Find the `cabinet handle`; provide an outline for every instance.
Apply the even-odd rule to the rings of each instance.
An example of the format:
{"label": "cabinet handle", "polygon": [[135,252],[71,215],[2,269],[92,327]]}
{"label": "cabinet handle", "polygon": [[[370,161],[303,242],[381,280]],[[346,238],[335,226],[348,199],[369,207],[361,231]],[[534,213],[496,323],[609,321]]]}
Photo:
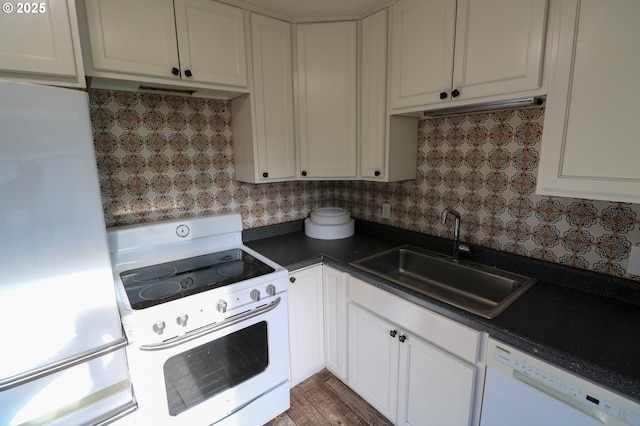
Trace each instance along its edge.
{"label": "cabinet handle", "polygon": [[377,170],[374,172],[375,177],[376,176],[377,177],[381,175],[381,172]]}
{"label": "cabinet handle", "polygon": [[441,100],[443,100],[447,98],[448,96],[447,92],[441,92],[440,95],[439,94]]}
{"label": "cabinet handle", "polygon": [[188,77],[192,77],[192,72],[189,70],[185,70],[185,76]]}
{"label": "cabinet handle", "polygon": [[301,174],[303,176],[307,176],[307,172],[306,171],[302,171]]}
{"label": "cabinet handle", "polygon": [[398,337],[400,342],[405,342],[406,338],[406,336],[405,335],[401,335]]}
{"label": "cabinet handle", "polygon": [[460,92],[456,89],[455,88],[452,92],[452,95],[454,98],[459,96],[460,94]]}
{"label": "cabinet handle", "polygon": [[180,74],[180,70],[178,68],[174,67],[173,67],[171,71],[173,75],[177,75],[176,76]]}
{"label": "cabinet handle", "polygon": [[268,178],[268,174],[269,173],[265,172],[262,174],[263,178]]}
{"label": "cabinet handle", "polygon": [[389,333],[392,338],[395,338],[396,334],[397,336],[397,331],[395,330],[391,330],[390,333]]}
{"label": "cabinet handle", "polygon": [[289,278],[289,280],[291,283],[295,283],[296,279],[296,278],[292,276],[292,277]]}

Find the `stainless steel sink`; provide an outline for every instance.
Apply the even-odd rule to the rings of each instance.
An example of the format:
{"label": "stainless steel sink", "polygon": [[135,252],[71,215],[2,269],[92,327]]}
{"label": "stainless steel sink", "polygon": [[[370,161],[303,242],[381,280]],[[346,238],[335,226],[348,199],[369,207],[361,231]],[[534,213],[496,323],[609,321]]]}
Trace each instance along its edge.
{"label": "stainless steel sink", "polygon": [[353,266],[376,275],[406,288],[411,289],[486,318],[493,318],[508,306],[534,284],[536,280],[531,278],[471,262],[454,263],[448,256],[411,246],[402,246],[351,263]]}

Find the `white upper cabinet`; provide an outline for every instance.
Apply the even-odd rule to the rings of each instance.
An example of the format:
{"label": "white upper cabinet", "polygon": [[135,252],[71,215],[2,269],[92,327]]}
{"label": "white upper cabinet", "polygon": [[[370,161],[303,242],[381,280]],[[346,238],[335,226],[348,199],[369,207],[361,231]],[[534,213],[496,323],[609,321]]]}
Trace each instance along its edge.
{"label": "white upper cabinet", "polygon": [[176,25],[181,67],[184,77],[191,78],[195,81],[242,87],[247,87],[247,74],[243,16],[243,10],[209,0],[174,0]]}
{"label": "white upper cabinet", "polygon": [[384,178],[385,173],[386,118],[387,114],[386,101],[387,74],[386,70],[387,60],[387,11],[383,10],[362,20],[361,55],[361,67],[360,82],[361,86],[360,135],[361,140],[360,161],[360,173],[363,178]]}
{"label": "white upper cabinet", "polygon": [[333,179],[356,178],[357,171],[357,23],[350,21],[346,22],[302,24],[297,26],[297,93],[298,135],[300,179],[313,179],[324,178]]}
{"label": "white upper cabinet", "polygon": [[87,72],[93,76],[156,83],[166,83],[188,86],[217,85],[243,88],[247,86],[244,25],[242,10],[210,0],[85,0],[86,16],[86,29],[90,51],[85,53],[85,57],[91,65]]}
{"label": "white upper cabinet", "polygon": [[91,60],[94,70],[109,71],[163,77],[172,76],[171,72],[174,67],[179,71],[180,66],[178,56],[172,0],[86,0],[85,3],[91,47]]}
{"label": "white upper cabinet", "polygon": [[415,107],[438,103],[440,94],[444,91],[450,92],[452,81],[456,10],[456,2],[451,0],[402,0],[392,6],[391,65],[391,104],[392,110]]}
{"label": "white upper cabinet", "polygon": [[417,119],[413,117],[388,116],[387,109],[387,11],[386,9],[362,20],[360,89],[361,97],[360,122],[360,177],[365,180],[392,181],[415,179],[417,168],[417,152],[418,126]]}
{"label": "white upper cabinet", "polygon": [[544,52],[547,10],[547,0],[458,0],[453,84],[452,90],[458,89],[461,100],[507,93],[514,93],[536,89],[541,86]]}
{"label": "white upper cabinet", "polygon": [[392,6],[391,112],[404,113],[488,101],[509,99],[516,96],[545,94],[542,89],[547,17],[547,0],[411,0],[402,0]]}
{"label": "white upper cabinet", "polygon": [[636,203],[640,203],[640,168],[638,162],[640,147],[636,126],[640,86],[637,81],[640,70],[640,2],[633,0],[621,0],[610,2],[595,0],[563,0],[562,5],[557,67],[553,71],[549,83],[537,191],[542,194]]}
{"label": "white upper cabinet", "polygon": [[236,177],[239,181],[257,183],[296,180],[296,164],[294,130],[291,25],[285,22],[259,15],[251,14],[251,30],[253,73],[253,90],[251,95],[244,95],[231,101],[236,171]]}
{"label": "white upper cabinet", "polygon": [[0,78],[7,78],[27,82],[75,87],[85,87],[84,74],[81,58],[79,36],[74,0],[44,0],[36,3],[9,1],[3,3],[3,10],[0,14]]}

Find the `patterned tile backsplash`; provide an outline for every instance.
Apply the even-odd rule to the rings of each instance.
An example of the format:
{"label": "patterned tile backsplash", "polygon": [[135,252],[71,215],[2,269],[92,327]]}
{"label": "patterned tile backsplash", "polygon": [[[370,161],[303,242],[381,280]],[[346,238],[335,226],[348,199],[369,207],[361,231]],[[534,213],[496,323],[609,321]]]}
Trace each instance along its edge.
{"label": "patterned tile backsplash", "polygon": [[[439,223],[444,207],[456,208],[462,215],[462,239],[474,244],[617,276],[639,279],[625,274],[631,247],[640,244],[640,205],[543,196],[535,194],[536,178],[544,116],[543,106],[421,119],[419,129],[418,176],[417,180],[394,183],[347,181],[294,182],[253,185],[235,181],[230,104],[224,101],[163,95],[91,89],[89,93],[91,114],[106,222],[109,227],[195,216],[240,212],[245,229],[305,218],[315,207],[337,205],[350,209],[353,217],[391,225],[427,234],[451,238],[452,228]],[[382,219],[380,206],[384,202],[391,204],[391,219]]]}

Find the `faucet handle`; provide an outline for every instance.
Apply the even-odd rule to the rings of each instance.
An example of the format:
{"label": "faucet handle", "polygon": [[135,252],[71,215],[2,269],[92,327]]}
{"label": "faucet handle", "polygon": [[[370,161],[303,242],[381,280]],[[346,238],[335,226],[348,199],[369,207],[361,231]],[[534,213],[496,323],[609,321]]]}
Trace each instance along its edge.
{"label": "faucet handle", "polygon": [[470,248],[467,244],[461,243],[459,243],[458,248],[459,252],[462,252],[468,254],[470,253]]}

